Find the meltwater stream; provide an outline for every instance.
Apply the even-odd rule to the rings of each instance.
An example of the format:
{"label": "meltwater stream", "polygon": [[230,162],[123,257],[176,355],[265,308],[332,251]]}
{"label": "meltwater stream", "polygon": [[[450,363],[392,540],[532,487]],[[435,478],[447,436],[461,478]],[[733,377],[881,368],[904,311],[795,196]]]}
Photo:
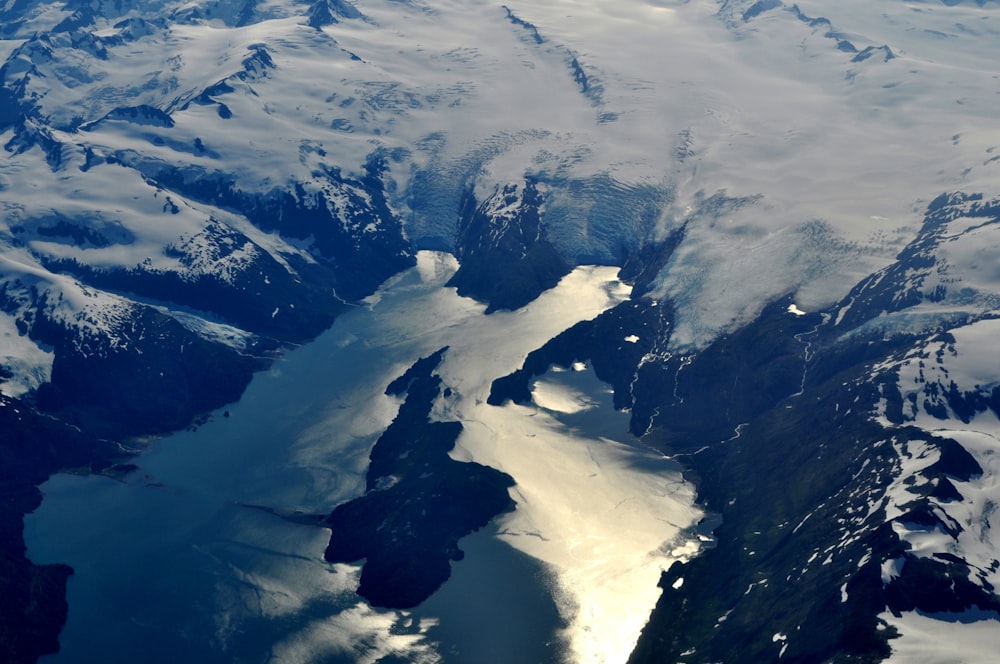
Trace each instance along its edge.
{"label": "meltwater stream", "polygon": [[[611,409],[609,392],[585,367],[547,374],[534,384],[534,406],[486,406],[491,381],[518,368],[527,353],[574,323],[593,317],[629,296],[610,268],[579,268],[525,309],[484,316],[484,307],[443,286],[458,265],[448,254],[421,252],[416,267],[396,277],[311,344],[291,352],[252,382],[242,399],[199,428],[158,440],[137,461],[140,469],[119,482],[105,477],[57,475],[43,486],[44,502],[24,523],[29,556],[38,563],[63,562],[75,567],[68,588],[70,610],[60,653],[43,662],[374,662],[391,655],[406,662],[624,662],[657,597],[659,571],[698,548],[685,533],[700,518],[692,490],[669,460],[634,444],[626,434],[627,417]],[[461,420],[465,427],[452,456],[490,465],[514,476],[517,510],[459,543],[468,555],[453,566],[452,580],[414,611],[375,610],[355,595],[359,567],[327,564],[321,559],[330,531],[289,521],[246,505],[321,515],[363,491],[370,447],[396,414],[399,401],[384,395],[385,386],[418,359],[446,345],[451,346],[438,372],[454,395],[435,409],[440,419]]]}

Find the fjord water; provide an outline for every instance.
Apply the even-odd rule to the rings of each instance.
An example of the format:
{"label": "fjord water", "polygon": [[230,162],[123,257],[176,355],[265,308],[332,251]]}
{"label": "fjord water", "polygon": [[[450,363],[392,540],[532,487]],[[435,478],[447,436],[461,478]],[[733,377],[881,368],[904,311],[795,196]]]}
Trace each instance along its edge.
{"label": "fjord water", "polygon": [[[457,266],[448,254],[421,252],[417,267],[396,277],[317,340],[290,353],[254,379],[242,399],[197,428],[156,441],[137,460],[140,469],[121,480],[92,476],[57,475],[43,486],[44,502],[25,522],[29,557],[38,563],[63,562],[75,567],[68,589],[70,616],[61,637],[62,651],[44,662],[106,661],[373,662],[391,654],[410,662],[489,661],[502,653],[503,661],[623,661],[656,598],[659,570],[696,549],[686,534],[699,515],[692,490],[669,461],[626,440],[627,416],[612,411],[608,391],[588,370],[550,373],[536,384],[534,406],[486,406],[491,379],[516,370],[527,353],[573,323],[593,317],[629,296],[610,268],[579,268],[525,309],[484,316],[484,307],[442,286]],[[439,373],[456,396],[435,406],[435,418],[462,421],[465,427],[452,456],[493,466],[514,475],[517,510],[460,543],[468,556],[453,566],[453,579],[415,611],[375,610],[355,595],[359,567],[327,564],[321,558],[330,531],[272,514],[326,514],[337,504],[362,493],[370,448],[395,415],[400,400],[384,395],[385,386],[418,358],[450,345]]]}

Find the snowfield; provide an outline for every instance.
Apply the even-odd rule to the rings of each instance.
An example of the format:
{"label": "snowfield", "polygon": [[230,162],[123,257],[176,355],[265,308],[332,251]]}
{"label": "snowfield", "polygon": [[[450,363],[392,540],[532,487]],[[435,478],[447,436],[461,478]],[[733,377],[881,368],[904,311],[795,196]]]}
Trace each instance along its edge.
{"label": "snowfield", "polygon": [[[648,277],[646,297],[670,303],[676,314],[668,341],[649,362],[690,356],[755,319],[768,303],[790,296],[795,317],[838,303],[859,280],[887,266],[919,233],[928,204],[947,191],[1000,196],[1000,125],[997,121],[1000,15],[995,1],[557,0],[356,0],[98,2],[4,3],[0,13],[0,395],[27,397],[53,376],[54,349],[28,333],[40,318],[63,328],[77,350],[120,351],[143,337],[130,324],[150,308],[203,339],[241,352],[298,324],[295,299],[319,270],[330,270],[304,298],[317,307],[316,326],[355,306],[312,351],[326,373],[310,375],[293,353],[257,381],[232,416],[157,444],[128,482],[58,477],[27,529],[32,559],[75,564],[62,661],[120,642],[125,650],[145,648],[150,631],[98,635],[80,607],[121,618],[141,613],[121,576],[107,598],[93,577],[181,550],[213,581],[190,585],[178,566],[157,587],[173,607],[198,605],[186,621],[216,657],[268,642],[274,661],[307,661],[313,652],[342,654],[365,636],[361,662],[392,654],[435,662],[434,620],[373,610],[353,601],[354,568],[328,569],[316,560],[317,533],[235,508],[240,502],[319,512],[360,492],[368,448],[399,406],[380,391],[416,359],[450,344],[440,375],[456,395],[435,405],[435,416],[465,423],[453,456],[490,465],[515,476],[518,510],[499,519],[496,539],[548,571],[571,661],[623,662],[659,593],[655,584],[663,567],[698,552],[688,529],[702,516],[677,466],[635,442],[587,366],[537,377],[531,405],[485,406],[491,380],[517,369],[524,356],[561,331],[631,297],[612,266],[676,240],[677,248]],[[947,221],[931,267],[913,271],[898,295],[918,294],[924,303],[875,318],[852,334],[952,333],[920,343],[875,370],[896,373],[907,423],[958,441],[984,469],[959,488],[964,499],[939,506],[962,532],[897,531],[917,552],[962,554],[996,586],[997,423],[989,410],[959,414],[944,395],[951,389],[985,397],[1000,381],[996,347],[1000,287],[995,226],[964,215]],[[545,238],[574,271],[522,311],[494,313],[442,286],[458,266],[451,257],[461,205],[527,181],[537,183]],[[943,631],[962,634],[962,661],[987,661],[997,625],[915,614],[884,618],[904,635],[892,646],[899,661],[945,661],[925,646]],[[347,284],[363,295],[344,295],[343,250],[367,269],[372,246],[418,262],[361,303],[374,284]],[[915,475],[935,461],[932,451],[898,448],[900,471],[884,505],[890,517],[903,512]],[[104,548],[103,539],[177,514],[200,523]],[[265,307],[260,311],[215,311],[185,290],[199,284]],[[68,522],[87,502],[110,516],[96,535]],[[251,410],[275,397],[284,418],[264,423]],[[227,442],[198,449],[197,469],[181,463],[193,446],[217,435]],[[303,219],[319,220],[328,237],[292,229]],[[281,382],[299,371],[314,392]],[[497,234],[516,210],[496,208]],[[287,550],[257,555],[287,535]],[[289,442],[288,456],[267,447],[275,439]],[[900,574],[887,560],[884,582]],[[852,301],[833,320],[850,320]]]}
{"label": "snowfield", "polygon": [[[996,507],[1000,502],[1000,424],[994,411],[979,412],[970,417],[955,412],[941,398],[951,386],[960,393],[987,394],[1000,382],[1000,365],[993,350],[1000,328],[999,320],[988,319],[950,330],[948,340],[923,344],[909,353],[898,364],[898,386],[907,403],[904,415],[906,423],[915,425],[932,435],[954,439],[977,461],[983,473],[957,485],[963,499],[934,503],[954,532],[895,522],[892,528],[917,556],[930,557],[940,554],[956,555],[969,563],[983,586],[994,587],[999,583],[998,545],[993,534],[1000,526]],[[997,614],[972,608],[965,613],[941,613],[905,612],[897,617],[888,612],[879,617],[899,631],[902,637],[891,642],[893,657],[888,661],[932,663],[955,661],[974,663],[994,661],[998,635]],[[924,482],[918,473],[940,459],[939,451],[912,445],[907,449],[896,448],[900,458],[900,473],[887,492],[887,520],[904,513]]]}
{"label": "snowfield", "polygon": [[[23,84],[36,119],[1,136],[9,155],[0,168],[0,187],[7,191],[6,244],[53,214],[108,229],[104,248],[33,239],[26,247],[36,262],[70,257],[96,267],[116,265],[238,278],[242,253],[266,252],[277,260],[300,251],[278,238],[247,234],[253,244],[213,262],[213,220],[246,233],[246,223],[150,183],[169,170],[188,181],[223,176],[244,192],[324,192],[336,199],[323,174],[331,166],[357,176],[373,151],[389,155],[392,202],[414,243],[450,241],[458,200],[469,186],[481,197],[528,174],[548,184],[546,233],[570,262],[616,262],[622,249],[657,240],[686,223],[686,239],[657,279],[658,293],[681,304],[674,347],[702,347],[718,334],[752,318],[767,300],[794,291],[805,310],[831,303],[852,281],[884,263],[913,234],[923,200],[949,189],[996,192],[999,138],[993,118],[994,63],[999,41],[992,6],[891,3],[876,10],[867,3],[646,2],[458,3],[367,1],[355,5],[362,16],[317,27],[307,25],[306,5],[283,1],[257,4],[248,19],[229,3],[125,3],[79,28],[82,40],[60,31],[32,40],[34,30],[51,29],[71,13],[55,5],[39,7],[1,44],[6,85]],[[182,243],[198,259],[183,267],[164,249]]]}

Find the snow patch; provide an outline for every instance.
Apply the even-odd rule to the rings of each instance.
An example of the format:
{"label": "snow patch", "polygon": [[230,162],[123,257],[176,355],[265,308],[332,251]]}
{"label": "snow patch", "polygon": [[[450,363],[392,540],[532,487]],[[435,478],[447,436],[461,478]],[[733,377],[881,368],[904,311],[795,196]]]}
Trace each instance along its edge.
{"label": "snow patch", "polygon": [[892,653],[886,661],[899,664],[949,664],[955,662],[966,664],[991,664],[997,661],[997,647],[1000,630],[997,614],[984,615],[980,612],[972,612],[965,614],[938,614],[926,615],[909,611],[897,617],[887,611],[878,617],[898,631],[902,636],[889,642]]}
{"label": "snow patch", "polygon": [[6,378],[0,377],[0,393],[9,397],[18,397],[36,389],[42,384],[50,380],[54,353],[39,346],[25,335],[21,334],[17,329],[14,318],[4,312],[0,312],[0,367],[10,377]]}
{"label": "snow patch", "polygon": [[787,308],[787,312],[796,316],[801,316],[806,315],[806,312],[798,308],[797,304],[791,303]]}

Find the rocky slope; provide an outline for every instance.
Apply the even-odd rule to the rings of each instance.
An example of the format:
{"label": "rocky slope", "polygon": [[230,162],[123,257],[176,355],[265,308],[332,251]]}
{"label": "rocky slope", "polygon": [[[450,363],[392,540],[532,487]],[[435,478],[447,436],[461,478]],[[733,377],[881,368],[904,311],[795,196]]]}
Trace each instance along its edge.
{"label": "rocky slope", "polygon": [[664,596],[632,659],[874,661],[886,657],[914,610],[973,622],[996,617],[991,453],[998,396],[990,346],[1000,287],[994,270],[997,148],[993,132],[996,46],[995,8],[988,2],[899,3],[751,1],[507,4],[324,0],[82,1],[48,4],[14,0],[0,8],[0,440],[3,539],[0,555],[0,651],[16,662],[56,649],[68,569],[33,566],[25,556],[20,518],[41,500],[37,486],[55,471],[120,473],[150,437],[197,423],[202,414],[238,399],[250,379],[286,348],[309,341],[427,248],[452,251],[462,262],[450,285],[496,310],[518,309],[580,264],[617,265],[634,288],[632,300],[557,337],[527,357],[521,371],[496,381],[490,402],[531,401],[530,383],[551,365],[588,361],[631,415],[633,434],[689,466],[706,506],[721,518],[715,550],[663,576]]}
{"label": "rocky slope", "polygon": [[993,511],[991,459],[997,409],[990,331],[995,327],[994,286],[983,277],[980,260],[995,251],[1000,218],[994,203],[976,195],[950,194],[928,205],[922,230],[892,264],[858,284],[843,301],[823,312],[803,313],[788,300],[773,302],[754,322],[700,350],[679,357],[655,352],[670,337],[669,309],[651,302],[625,304],[556,338],[529,356],[521,371],[495,382],[490,402],[529,402],[528,381],[555,365],[591,360],[600,376],[615,387],[616,404],[631,411],[633,433],[685,464],[697,484],[701,502],[721,523],[714,531],[717,545],[687,564],[677,563],[662,576],[663,595],[630,661],[816,661],[877,662],[889,656],[913,611],[955,622],[996,621],[1000,615],[1000,599],[994,591],[1000,564],[991,552]]}

